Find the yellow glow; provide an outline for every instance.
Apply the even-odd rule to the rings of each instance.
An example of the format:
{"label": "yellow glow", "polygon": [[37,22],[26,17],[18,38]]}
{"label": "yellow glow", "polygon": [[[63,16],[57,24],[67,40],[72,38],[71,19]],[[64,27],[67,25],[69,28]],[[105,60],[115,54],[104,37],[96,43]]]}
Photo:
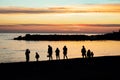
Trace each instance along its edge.
{"label": "yellow glow", "polygon": [[57,14],[0,14],[0,24],[119,24],[120,22],[120,14],[118,13],[71,13],[59,14],[55,13]]}

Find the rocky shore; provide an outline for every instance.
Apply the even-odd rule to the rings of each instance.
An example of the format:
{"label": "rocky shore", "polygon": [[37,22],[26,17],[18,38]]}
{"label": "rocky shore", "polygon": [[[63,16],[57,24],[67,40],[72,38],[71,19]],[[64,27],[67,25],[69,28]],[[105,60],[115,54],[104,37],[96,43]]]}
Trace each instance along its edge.
{"label": "rocky shore", "polygon": [[85,35],[35,35],[27,34],[24,36],[19,36],[13,39],[16,40],[26,40],[37,41],[35,40],[39,41],[37,40],[47,41],[45,40],[54,41],[59,41],[63,40],[61,41],[69,40],[70,42],[70,40],[74,41],[85,40],[120,40],[120,31],[116,32],[108,33],[101,35],[90,35],[92,36]]}

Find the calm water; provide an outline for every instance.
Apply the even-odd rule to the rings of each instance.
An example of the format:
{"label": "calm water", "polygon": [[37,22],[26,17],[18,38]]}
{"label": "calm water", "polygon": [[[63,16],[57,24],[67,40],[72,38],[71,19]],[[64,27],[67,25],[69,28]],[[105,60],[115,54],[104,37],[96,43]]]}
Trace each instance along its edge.
{"label": "calm water", "polygon": [[[55,49],[58,47],[60,50],[60,58],[63,59],[62,49],[65,44],[68,48],[68,57],[71,58],[75,58],[82,57],[80,52],[83,44],[84,46],[85,44],[86,49],[90,49],[94,52],[95,56],[105,56],[120,55],[120,41],[25,41],[21,40],[23,41],[12,40],[13,38],[18,36],[20,35],[24,36],[26,34],[24,33],[0,33],[0,63],[12,62],[16,62],[25,61],[25,54],[24,54],[26,49],[29,48],[31,51],[30,57],[30,61],[35,61],[35,52],[37,51],[40,55],[40,60],[48,60],[47,55],[48,44],[49,46],[50,44],[53,48],[53,58],[56,59],[55,54]],[[46,33],[41,33],[44,34]],[[46,34],[48,34],[47,32]],[[90,33],[89,35],[91,35]]]}

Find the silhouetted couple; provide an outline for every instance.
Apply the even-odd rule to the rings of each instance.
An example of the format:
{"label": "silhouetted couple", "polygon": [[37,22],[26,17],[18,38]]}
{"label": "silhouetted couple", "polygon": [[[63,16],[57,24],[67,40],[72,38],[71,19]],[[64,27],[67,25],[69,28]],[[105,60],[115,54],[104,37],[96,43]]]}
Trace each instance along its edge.
{"label": "silhouetted couple", "polygon": [[[67,54],[67,47],[65,45],[63,48],[63,59],[68,59]],[[60,54],[60,51],[57,47],[55,53],[56,51],[56,59],[60,59],[59,52]]]}
{"label": "silhouetted couple", "polygon": [[94,54],[91,50],[90,52],[90,49],[88,49],[87,54],[87,58],[93,58]]}
{"label": "silhouetted couple", "polygon": [[87,52],[86,49],[83,45],[81,51],[81,52],[82,53],[82,57],[85,58],[90,58],[94,56],[94,53],[92,51],[91,52],[89,48]]}
{"label": "silhouetted couple", "polygon": [[[26,62],[29,62],[30,58],[30,50],[28,49],[26,49],[25,54],[26,58]],[[37,51],[35,55],[36,61],[38,61],[40,56],[39,55]]]}

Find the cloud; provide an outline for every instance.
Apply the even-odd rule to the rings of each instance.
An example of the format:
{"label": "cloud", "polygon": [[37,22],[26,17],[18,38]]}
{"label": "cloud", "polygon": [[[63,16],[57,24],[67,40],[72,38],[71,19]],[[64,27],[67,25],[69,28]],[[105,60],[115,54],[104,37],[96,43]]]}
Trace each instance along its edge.
{"label": "cloud", "polygon": [[12,28],[17,27],[24,27],[35,26],[42,27],[40,26],[44,27],[46,26],[49,27],[75,27],[79,26],[77,27],[83,26],[96,27],[120,27],[120,24],[17,24],[15,25],[0,25],[0,27],[5,27],[3,28],[8,27],[14,27]]}
{"label": "cloud", "polygon": [[0,9],[0,13],[54,13],[55,11],[47,9],[34,8],[30,8],[16,7],[1,7]]}
{"label": "cloud", "polygon": [[[82,24],[82,26],[86,26],[95,27],[120,27],[120,24]],[[80,23],[80,25],[81,25],[81,24]]]}
{"label": "cloud", "polygon": [[0,32],[107,32],[116,31],[120,29],[120,24],[17,24],[15,25],[0,25]]}
{"label": "cloud", "polygon": [[89,5],[84,5],[70,6],[55,7],[40,8],[33,8],[19,7],[0,7],[0,12],[1,14],[4,13],[2,14],[7,13],[83,13],[87,12],[85,13],[92,12],[120,12],[120,4],[91,4]]}

